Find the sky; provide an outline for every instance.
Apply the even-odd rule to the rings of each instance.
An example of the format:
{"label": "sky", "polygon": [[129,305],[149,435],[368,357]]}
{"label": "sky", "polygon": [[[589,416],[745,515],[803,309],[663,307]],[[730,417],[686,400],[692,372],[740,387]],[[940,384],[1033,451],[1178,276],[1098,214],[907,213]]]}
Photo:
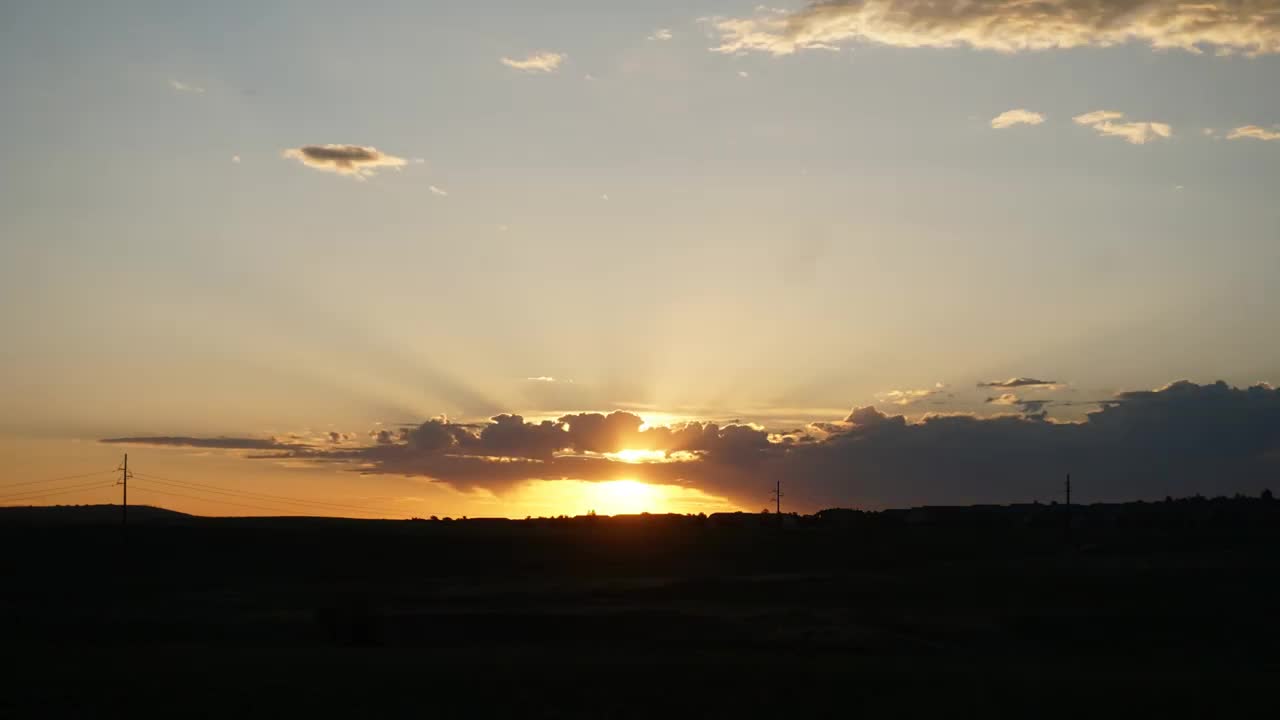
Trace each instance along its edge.
{"label": "sky", "polygon": [[[1222,0],[1191,5],[1165,0],[983,0],[955,5],[899,0],[758,6],[750,2],[182,2],[52,3],[0,2],[0,328],[0,502],[119,502],[110,472],[128,451],[138,476],[130,500],[204,514],[273,514],[330,508],[382,516],[513,516],[598,512],[760,510],[781,480],[791,509],[1051,500],[1074,467],[1077,498],[1108,500],[1257,491],[1280,474],[1280,345],[1272,280],[1280,269],[1280,1]],[[45,498],[43,480],[84,473],[88,487]]]}

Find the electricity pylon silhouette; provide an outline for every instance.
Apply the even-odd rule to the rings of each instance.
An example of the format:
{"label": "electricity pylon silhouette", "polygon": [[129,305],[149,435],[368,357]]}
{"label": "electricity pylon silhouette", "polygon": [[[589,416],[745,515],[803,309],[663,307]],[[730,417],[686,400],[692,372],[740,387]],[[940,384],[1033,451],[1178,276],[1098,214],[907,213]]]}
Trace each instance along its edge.
{"label": "electricity pylon silhouette", "polygon": [[781,491],[781,485],[780,481],[776,481],[775,485],[775,489],[771,496],[775,503],[775,515],[778,519],[778,522],[781,523],[781,507],[780,503],[781,499],[784,495]]}
{"label": "electricity pylon silhouette", "polygon": [[117,468],[121,473],[121,479],[119,483],[122,487],[122,526],[127,526],[128,507],[127,498],[127,481],[132,475],[128,468],[128,454],[126,453],[123,458],[121,466]]}

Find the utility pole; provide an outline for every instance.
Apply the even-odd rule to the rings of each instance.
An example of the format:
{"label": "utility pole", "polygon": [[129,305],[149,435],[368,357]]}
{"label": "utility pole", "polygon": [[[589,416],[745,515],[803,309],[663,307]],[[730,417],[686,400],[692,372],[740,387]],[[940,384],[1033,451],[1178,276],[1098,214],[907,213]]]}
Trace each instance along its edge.
{"label": "utility pole", "polygon": [[122,464],[119,469],[122,473],[120,483],[122,487],[122,526],[127,527],[127,511],[128,507],[127,500],[127,481],[131,475],[128,469],[128,456],[126,452],[124,456]]}
{"label": "utility pole", "polygon": [[780,481],[776,481],[775,486],[775,490],[773,494],[773,498],[775,501],[775,513],[780,519],[781,513],[781,509],[780,502],[783,495],[781,491],[781,485]]}
{"label": "utility pole", "polygon": [[1067,542],[1070,542],[1071,536],[1071,485],[1070,474],[1068,473],[1064,484],[1066,505],[1065,508],[1065,535]]}

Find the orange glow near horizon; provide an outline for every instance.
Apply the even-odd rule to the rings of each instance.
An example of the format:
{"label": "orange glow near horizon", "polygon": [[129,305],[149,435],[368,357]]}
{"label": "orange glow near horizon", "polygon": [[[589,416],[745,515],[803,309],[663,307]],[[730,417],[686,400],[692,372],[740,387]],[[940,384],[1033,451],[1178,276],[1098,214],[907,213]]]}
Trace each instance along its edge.
{"label": "orange glow near horizon", "polygon": [[[129,501],[135,505],[147,505],[203,516],[260,516],[311,515],[401,519],[412,517],[546,517],[583,515],[593,511],[600,515],[649,513],[706,514],[744,509],[727,499],[687,485],[646,483],[619,462],[620,477],[598,482],[573,479],[533,479],[493,492],[485,490],[459,489],[421,477],[410,478],[392,474],[354,475],[346,465],[309,465],[286,461],[246,461],[241,452],[225,450],[193,452],[184,448],[130,448],[130,468],[138,474],[129,485]],[[103,486],[77,487],[99,477],[30,486],[32,497],[22,495],[1,501],[0,505],[118,504],[122,497],[116,482],[122,451],[119,447],[85,441],[62,439],[0,440],[0,454],[24,459],[0,478],[0,483],[29,481],[99,471]],[[625,454],[637,463],[630,468],[640,473],[651,451]],[[59,494],[43,497],[38,492],[45,489]]]}
{"label": "orange glow near horizon", "polygon": [[510,507],[528,508],[527,514],[535,516],[582,515],[594,512],[599,515],[658,514],[670,513],[691,514],[738,510],[735,505],[726,499],[707,494],[697,489],[672,485],[650,484],[632,478],[598,482],[571,480],[534,480],[502,500]]}

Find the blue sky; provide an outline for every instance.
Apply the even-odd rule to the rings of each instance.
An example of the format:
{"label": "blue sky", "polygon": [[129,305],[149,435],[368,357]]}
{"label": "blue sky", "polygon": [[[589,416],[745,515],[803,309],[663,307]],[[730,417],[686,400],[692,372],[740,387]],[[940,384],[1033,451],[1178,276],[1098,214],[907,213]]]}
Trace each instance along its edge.
{"label": "blue sky", "polygon": [[[1075,48],[1002,52],[980,48],[958,28],[951,48],[907,47],[921,38],[878,42],[865,29],[833,41],[836,50],[712,52],[726,40],[725,20],[743,20],[773,39],[774,17],[801,29],[812,11],[793,3],[776,15],[745,2],[685,3],[112,3],[11,3],[0,9],[0,120],[5,168],[0,204],[0,319],[8,339],[0,353],[1,431],[17,438],[97,437],[144,434],[261,434],[332,425],[358,430],[445,414],[462,419],[618,409],[774,425],[840,418],[851,407],[884,403],[893,391],[948,389],[899,411],[998,413],[977,382],[1026,375],[1058,380],[1057,398],[1095,399],[1184,379],[1244,385],[1280,377],[1280,337],[1269,330],[1277,303],[1269,286],[1280,267],[1280,141],[1226,137],[1236,128],[1278,131],[1280,55],[1221,42],[1202,53],[1154,48],[1147,35],[1108,46],[1088,39]],[[287,149],[330,144],[370,147],[404,162],[360,181],[281,156]],[[1138,145],[1072,120],[1101,109],[1172,129]],[[1253,2],[1261,17],[1248,29],[1265,44],[1280,36],[1274,2]],[[552,72],[521,71],[502,63],[544,51],[564,56]],[[1043,123],[992,129],[992,118],[1019,107],[1043,115]],[[1050,416],[1079,421],[1087,407],[1062,404]],[[1236,38],[1234,24],[1209,38]]]}

